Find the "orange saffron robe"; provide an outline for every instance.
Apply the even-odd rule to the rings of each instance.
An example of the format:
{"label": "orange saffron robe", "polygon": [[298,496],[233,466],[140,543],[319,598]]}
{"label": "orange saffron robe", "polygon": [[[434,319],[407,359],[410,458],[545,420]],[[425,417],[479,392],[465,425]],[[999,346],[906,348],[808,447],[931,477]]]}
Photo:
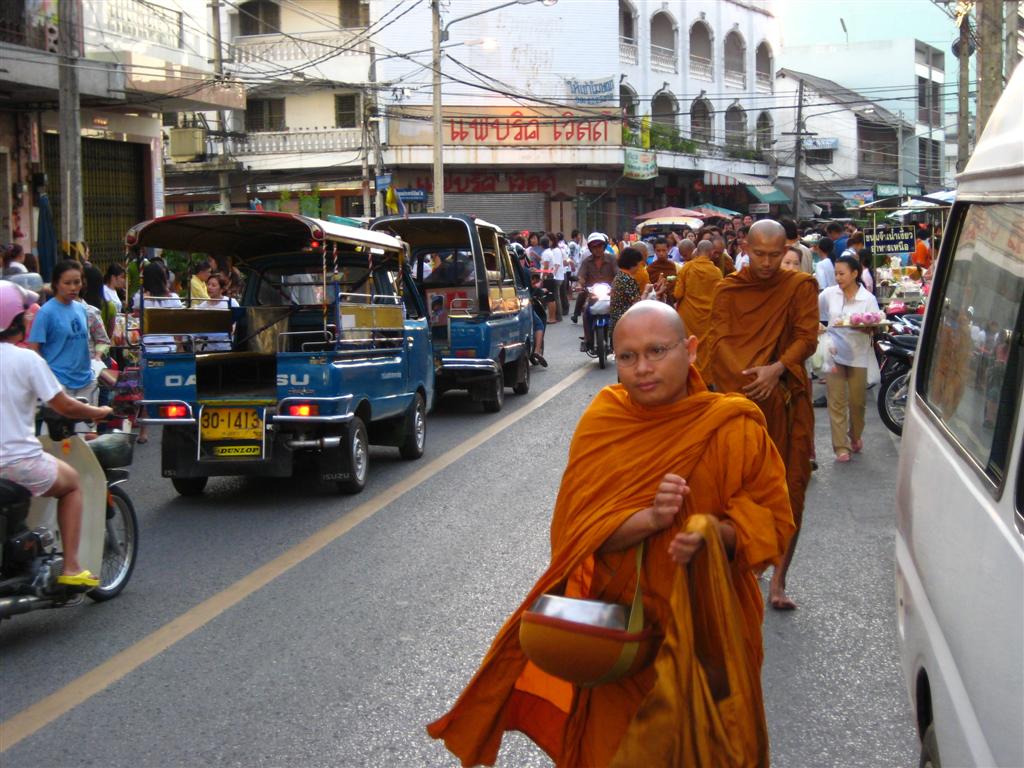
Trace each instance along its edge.
{"label": "orange saffron robe", "polygon": [[708,366],[701,372],[717,392],[740,393],[754,378],[741,372],[752,367],[782,362],[785,369],[778,386],[766,401],[757,404],[764,414],[771,437],[786,464],[791,505],[798,528],[801,522],[810,469],[814,432],[814,415],[810,395],[810,384],[804,363],[817,349],[819,317],[817,301],[818,285],[812,276],[801,272],[780,270],[766,282],[758,279],[746,268],[723,280],[716,289],[711,313],[711,329],[706,340]]}
{"label": "orange saffron robe", "polygon": [[696,364],[698,371],[703,374],[707,364],[707,351],[705,341],[710,325],[712,302],[715,289],[723,277],[717,266],[708,257],[698,257],[686,263],[680,271],[674,292],[677,311],[683,321],[687,334],[696,336],[699,341]]}
{"label": "orange saffron robe", "polygon": [[743,709],[747,713],[744,766],[767,764],[767,741],[760,687],[762,600],[756,575],[783,553],[795,529],[786,492],[784,466],[764,427],[763,415],[747,399],[708,392],[696,370],[690,367],[688,397],[669,405],[647,410],[633,403],[621,384],[603,388],[582,416],[573,438],[552,521],[550,566],[499,632],[477,672],[450,711],[427,729],[466,765],[494,764],[505,730],[521,730],[535,742],[560,766],[608,766],[612,761],[636,711],[658,682],[656,673],[662,654],[678,647],[664,642],[655,663],[627,678],[593,688],[580,688],[544,673],[527,660],[518,642],[520,616],[545,592],[562,591],[568,595],[629,604],[636,584],[635,549],[599,554],[597,549],[634,513],[651,505],[657,488],[666,473],[678,473],[692,488],[674,525],[647,538],[642,577],[646,621],[660,633],[674,638],[673,587],[679,567],[668,557],[668,544],[693,515],[712,515],[732,521],[737,533],[736,554],[729,568],[742,637],[742,659],[736,660],[750,679],[753,692]]}

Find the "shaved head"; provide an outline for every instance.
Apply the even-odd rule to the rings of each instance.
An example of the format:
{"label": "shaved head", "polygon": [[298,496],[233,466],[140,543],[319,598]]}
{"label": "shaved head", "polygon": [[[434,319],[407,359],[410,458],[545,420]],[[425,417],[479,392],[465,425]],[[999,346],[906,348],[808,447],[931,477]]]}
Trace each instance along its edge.
{"label": "shaved head", "polygon": [[691,260],[696,245],[693,240],[683,239],[677,245],[681,258],[684,262]]}
{"label": "shaved head", "polygon": [[684,325],[678,313],[671,307],[659,301],[648,300],[635,303],[617,322],[614,331],[614,346],[620,382],[634,402],[645,407],[655,407],[677,402],[688,395],[687,385],[691,360],[695,358],[697,339],[693,336],[687,337]]}
{"label": "shaved head", "polygon": [[710,256],[714,251],[714,247],[710,240],[704,240],[696,245],[695,253],[695,257]]}
{"label": "shaved head", "polygon": [[787,247],[786,232],[784,228],[779,222],[769,219],[765,219],[757,222],[751,226],[746,239],[747,245],[747,252],[750,258],[750,273],[759,280],[769,280],[780,270],[782,260],[785,255]]}

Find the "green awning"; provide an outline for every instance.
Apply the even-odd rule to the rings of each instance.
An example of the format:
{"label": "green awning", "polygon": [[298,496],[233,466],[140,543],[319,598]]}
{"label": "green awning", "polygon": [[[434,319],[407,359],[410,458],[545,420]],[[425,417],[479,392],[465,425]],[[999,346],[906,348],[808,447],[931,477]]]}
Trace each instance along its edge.
{"label": "green awning", "polygon": [[760,201],[764,203],[787,204],[791,202],[791,198],[773,186],[769,185],[746,185],[748,191]]}

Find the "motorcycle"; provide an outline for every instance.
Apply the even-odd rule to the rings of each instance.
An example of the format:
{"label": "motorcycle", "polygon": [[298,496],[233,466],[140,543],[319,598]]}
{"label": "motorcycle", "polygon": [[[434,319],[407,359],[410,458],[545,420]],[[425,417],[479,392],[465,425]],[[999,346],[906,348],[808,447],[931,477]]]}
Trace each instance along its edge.
{"label": "motorcycle", "polygon": [[581,350],[586,352],[590,357],[597,358],[601,369],[606,368],[608,355],[611,351],[610,320],[611,286],[606,283],[598,283],[588,288],[589,298],[589,311],[592,323],[592,343],[588,348],[585,341],[581,343]]}
{"label": "motorcycle", "polygon": [[0,479],[0,620],[39,609],[70,607],[82,603],[85,596],[99,603],[114,598],[125,588],[134,568],[138,545],[138,524],[132,500],[121,486],[128,480],[134,445],[134,435],[127,432],[109,432],[87,442],[74,433],[74,422],[44,408],[42,413],[50,434],[39,438],[45,450],[72,465],[79,474],[83,499],[83,512],[78,556],[83,566],[99,576],[100,584],[92,588],[58,584],[58,578],[63,572],[64,559],[57,545],[56,500],[42,497],[33,499],[28,490],[13,482]]}
{"label": "motorcycle", "polygon": [[910,380],[918,338],[917,334],[883,334],[875,343],[876,352],[879,356],[880,374],[880,382],[877,403],[880,417],[888,429],[898,435],[902,434],[906,406],[911,384]]}

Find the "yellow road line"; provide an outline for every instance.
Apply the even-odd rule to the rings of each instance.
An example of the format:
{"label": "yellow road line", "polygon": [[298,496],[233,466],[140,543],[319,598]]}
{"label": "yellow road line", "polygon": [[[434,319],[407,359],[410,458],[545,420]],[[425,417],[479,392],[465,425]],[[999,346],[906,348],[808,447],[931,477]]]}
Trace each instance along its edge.
{"label": "yellow road line", "polygon": [[319,551],[476,448],[541,407],[584,377],[593,367],[588,364],[578,369],[525,406],[501,419],[376,496],[211,597],[187,611],[80,677],[0,724],[0,754],[97,694],[202,627],[229,609]]}

